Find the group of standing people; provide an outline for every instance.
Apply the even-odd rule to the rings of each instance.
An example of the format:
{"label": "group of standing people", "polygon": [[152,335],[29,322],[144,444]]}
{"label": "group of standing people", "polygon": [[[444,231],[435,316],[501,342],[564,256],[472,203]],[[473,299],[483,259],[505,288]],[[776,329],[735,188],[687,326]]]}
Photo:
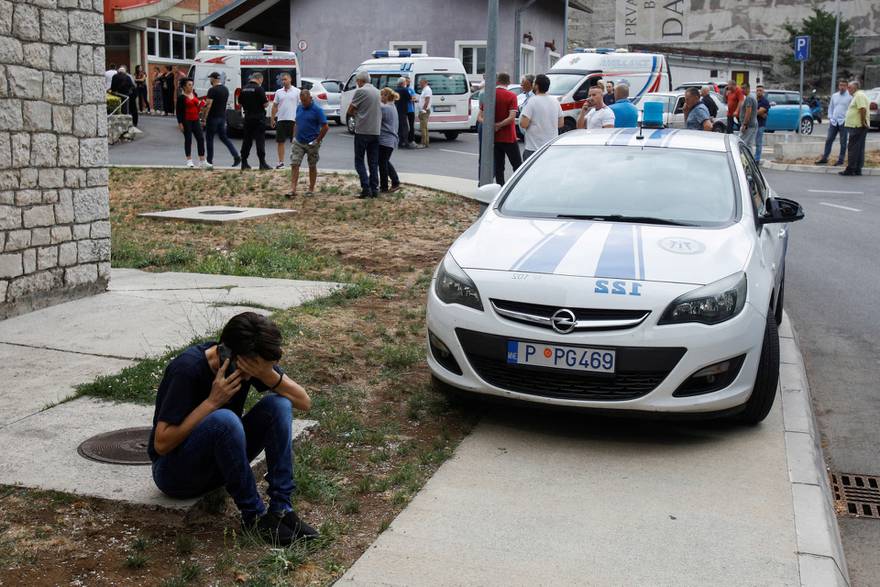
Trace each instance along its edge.
{"label": "group of standing people", "polygon": [[860,88],[859,82],[840,79],[838,83],[838,91],[831,96],[828,111],[829,126],[823,154],[816,164],[821,165],[827,164],[836,139],[839,139],[840,147],[835,165],[840,166],[846,161],[846,168],[838,174],[846,176],[862,175],[865,153],[865,143],[869,126],[868,110],[870,102],[865,93]]}
{"label": "group of standing people", "polygon": [[149,87],[150,80],[146,70],[140,65],[135,66],[134,75],[130,74],[125,65],[118,66],[111,62],[105,73],[105,90],[127,100],[121,109],[123,113],[131,115],[134,126],[137,126],[139,114],[149,114],[162,112],[166,116],[175,114],[178,96],[183,93],[186,74],[176,66],[164,65],[161,69],[157,66],[153,68],[152,98],[151,102]]}

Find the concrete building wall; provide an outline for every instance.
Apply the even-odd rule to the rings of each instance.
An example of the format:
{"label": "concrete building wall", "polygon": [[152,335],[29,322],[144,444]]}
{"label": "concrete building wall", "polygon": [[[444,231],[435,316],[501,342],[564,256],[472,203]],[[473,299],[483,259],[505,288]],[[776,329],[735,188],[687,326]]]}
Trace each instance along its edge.
{"label": "concrete building wall", "polygon": [[0,318],[106,289],[109,277],[110,239],[107,152],[107,122],[104,87],[104,35],[101,0],[92,3],[75,0],[0,0],[0,248]]}
{"label": "concrete building wall", "polygon": [[[388,49],[390,41],[424,41],[430,55],[458,57],[455,53],[456,41],[485,41],[487,26],[486,2],[470,0],[449,0],[445,2],[427,2],[423,0],[372,0],[368,2],[332,2],[328,0],[291,0],[290,40],[293,48],[301,40],[308,42],[308,48],[301,56],[304,75],[347,79],[354,68],[378,49]],[[535,47],[535,66],[538,73],[548,68],[550,50],[543,45],[548,41],[555,41],[560,52],[564,33],[564,0],[540,0],[523,13],[521,32],[531,34],[533,40],[527,43]],[[515,54],[514,15],[516,7],[524,5],[526,0],[502,0],[500,4],[498,69],[509,72],[513,70]]]}

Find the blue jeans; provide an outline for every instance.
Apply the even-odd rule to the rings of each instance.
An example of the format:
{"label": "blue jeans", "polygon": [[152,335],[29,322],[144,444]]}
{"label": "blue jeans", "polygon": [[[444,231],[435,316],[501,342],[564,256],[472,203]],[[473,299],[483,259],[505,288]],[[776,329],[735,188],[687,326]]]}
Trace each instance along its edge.
{"label": "blue jeans", "polygon": [[821,161],[827,161],[831,153],[835,139],[839,134],[840,149],[837,161],[838,163],[842,163],[846,157],[848,134],[848,129],[842,125],[835,125],[829,124],[829,128],[825,144],[824,152]]}
{"label": "blue jeans", "polygon": [[755,148],[754,157],[756,162],[760,164],[762,153],[763,147],[763,143],[765,127],[758,126],[757,131],[755,142]]}
{"label": "blue jeans", "polygon": [[[355,158],[355,168],[359,176],[362,190],[362,192],[368,192],[374,195],[378,193],[379,187],[379,135],[371,135],[355,134],[354,140]],[[369,175],[364,164],[364,156],[366,155],[369,168]]]}
{"label": "blue jeans", "polygon": [[262,450],[266,451],[269,509],[274,512],[292,511],[291,496],[295,488],[292,458],[292,404],[287,398],[269,393],[241,418],[227,408],[213,412],[199,422],[182,444],[153,463],[152,470],[155,483],[162,492],[173,498],[185,499],[196,497],[221,486],[225,487],[239,509],[245,522],[251,522],[266,511],[258,491],[250,463]]}
{"label": "blue jeans", "polygon": [[206,120],[206,139],[207,163],[213,163],[214,150],[213,148],[214,136],[216,135],[219,139],[227,148],[234,159],[240,156],[234,145],[228,137],[226,130],[226,120],[222,117],[213,117]]}

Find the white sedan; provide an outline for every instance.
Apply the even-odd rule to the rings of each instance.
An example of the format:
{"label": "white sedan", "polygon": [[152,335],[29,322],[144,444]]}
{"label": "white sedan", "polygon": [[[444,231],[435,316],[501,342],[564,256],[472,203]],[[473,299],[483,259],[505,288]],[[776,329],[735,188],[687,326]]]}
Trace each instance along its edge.
{"label": "white sedan", "polygon": [[781,320],[789,223],[804,218],[798,203],[779,197],[765,180],[748,150],[736,136],[683,130],[604,129],[568,133],[551,142],[527,161],[504,187],[483,185],[481,199],[493,201],[480,219],[455,241],[435,272],[427,301],[428,361],[436,385],[444,389],[573,408],[709,416],[735,415],[750,424],[764,420],[774,402],[779,370],[778,324]]}

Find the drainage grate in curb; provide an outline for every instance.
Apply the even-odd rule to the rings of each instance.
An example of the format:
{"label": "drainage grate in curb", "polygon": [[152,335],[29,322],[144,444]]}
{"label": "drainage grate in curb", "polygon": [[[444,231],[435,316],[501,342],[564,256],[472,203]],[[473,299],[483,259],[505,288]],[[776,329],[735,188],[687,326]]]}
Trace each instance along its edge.
{"label": "drainage grate in curb", "polygon": [[839,514],[850,516],[880,519],[880,477],[842,473],[830,473],[831,482],[836,508]]}
{"label": "drainage grate in curb", "polygon": [[147,450],[151,427],[137,427],[117,430],[97,435],[86,440],[80,444],[77,450],[80,455],[90,460],[106,463],[125,465],[147,465],[151,463]]}

